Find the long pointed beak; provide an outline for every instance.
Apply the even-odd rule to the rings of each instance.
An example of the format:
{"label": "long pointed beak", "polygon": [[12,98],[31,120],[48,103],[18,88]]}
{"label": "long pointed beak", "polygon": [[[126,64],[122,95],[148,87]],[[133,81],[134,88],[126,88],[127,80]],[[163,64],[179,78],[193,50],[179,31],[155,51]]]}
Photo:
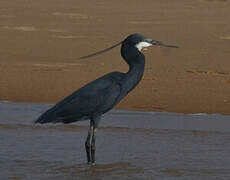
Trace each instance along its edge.
{"label": "long pointed beak", "polygon": [[174,45],[170,45],[159,41],[153,40],[148,39],[147,42],[151,43],[153,45],[166,47],[175,48],[180,48],[178,46]]}

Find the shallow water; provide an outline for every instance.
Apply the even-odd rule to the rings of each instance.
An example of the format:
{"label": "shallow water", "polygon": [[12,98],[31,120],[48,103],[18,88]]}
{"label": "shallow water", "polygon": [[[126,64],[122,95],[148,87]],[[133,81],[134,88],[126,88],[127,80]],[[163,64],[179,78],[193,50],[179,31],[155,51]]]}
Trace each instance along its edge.
{"label": "shallow water", "polygon": [[33,124],[33,122],[39,114],[50,106],[46,104],[37,104],[5,102],[0,102],[0,159],[1,179],[110,179],[201,179],[230,179],[230,159],[229,155],[230,149],[230,116],[199,114],[188,115],[175,113],[142,112],[114,110],[103,117],[97,135],[97,150],[96,157],[97,165],[92,167],[86,164],[86,160],[84,147],[84,143],[87,133],[88,123],[84,122],[67,125],[58,124],[38,125]]}

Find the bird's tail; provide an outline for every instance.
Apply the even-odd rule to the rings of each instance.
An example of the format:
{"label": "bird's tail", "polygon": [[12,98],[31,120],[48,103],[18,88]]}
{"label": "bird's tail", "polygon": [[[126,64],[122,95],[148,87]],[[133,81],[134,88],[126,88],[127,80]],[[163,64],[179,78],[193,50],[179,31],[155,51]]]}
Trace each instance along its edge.
{"label": "bird's tail", "polygon": [[49,110],[42,114],[39,118],[34,121],[34,123],[42,123],[40,124],[46,123],[55,122],[56,118],[55,114],[52,110],[51,108],[50,110]]}

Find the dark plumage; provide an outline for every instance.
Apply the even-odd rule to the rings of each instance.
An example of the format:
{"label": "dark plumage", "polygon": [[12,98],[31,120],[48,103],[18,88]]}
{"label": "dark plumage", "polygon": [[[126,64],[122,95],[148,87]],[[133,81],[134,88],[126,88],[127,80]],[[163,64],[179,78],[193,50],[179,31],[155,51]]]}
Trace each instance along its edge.
{"label": "dark plumage", "polygon": [[118,101],[121,90],[120,82],[125,74],[117,72],[113,72],[103,76],[88,84],[73,93],[58,103],[53,107],[46,112],[41,116],[37,119],[36,123],[46,123],[50,122],[54,123],[61,122],[65,123],[69,123],[82,120],[90,119],[94,117],[102,114],[106,112],[112,108]]}
{"label": "dark plumage", "polygon": [[[121,99],[125,97],[131,90],[135,88],[141,79],[143,75],[145,64],[145,56],[142,54],[141,49],[152,45],[157,45],[171,47],[177,47],[175,46],[166,45],[160,42],[145,38],[143,35],[138,34],[134,34],[129,36],[123,41],[118,44],[122,44],[121,50],[121,54],[123,58],[129,66],[129,70],[127,73],[115,72],[110,73],[103,76],[87,84],[64,99],[48,110],[37,119],[34,123],[50,123],[48,122],[56,123],[60,122],[65,123],[70,123],[83,120],[90,120],[90,127],[88,136],[85,144],[86,148],[87,158],[89,163],[95,163],[95,130],[98,126],[101,115],[112,109],[115,105],[119,103]],[[93,54],[94,55],[99,54],[102,52],[98,52]],[[91,55],[84,57],[90,57]]]}

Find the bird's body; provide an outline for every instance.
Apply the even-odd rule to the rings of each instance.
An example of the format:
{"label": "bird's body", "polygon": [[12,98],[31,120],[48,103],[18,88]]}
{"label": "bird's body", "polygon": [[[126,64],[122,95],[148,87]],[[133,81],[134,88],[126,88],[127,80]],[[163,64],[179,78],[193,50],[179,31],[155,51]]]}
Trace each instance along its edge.
{"label": "bird's body", "polygon": [[121,87],[120,83],[125,74],[117,72],[112,72],[101,77],[95,80],[84,86],[67,97],[58,103],[41,116],[37,121],[40,123],[46,123],[51,122],[56,123],[58,122],[69,123],[77,121],[86,120],[90,119],[94,116],[102,115],[113,107],[118,101],[119,96],[121,91]]}
{"label": "bird's body", "polygon": [[143,35],[137,34],[133,34],[128,37],[122,42],[121,53],[122,56],[129,66],[129,70],[127,73],[115,72],[110,73],[103,76],[87,84],[64,99],[51,108],[39,117],[35,122],[38,123],[50,123],[48,122],[56,123],[60,122],[65,123],[70,123],[83,120],[90,120],[90,127],[88,136],[85,144],[88,162],[93,164],[95,161],[95,138],[94,134],[101,116],[110,110],[124,98],[129,92],[135,88],[140,81],[143,75],[145,64],[145,56],[141,52],[141,48],[153,45],[161,45],[170,47],[174,46],[165,45],[157,41],[145,38]]}
{"label": "bird's body", "polygon": [[144,71],[144,64],[141,69],[137,69],[133,68],[128,73],[114,72],[105,75],[95,80],[84,86],[67,97],[58,103],[53,107],[46,112],[38,118],[37,122],[42,123],[47,123],[49,122],[56,123],[60,122],[65,123],[70,123],[78,121],[91,119],[95,116],[99,116],[105,113],[111,109],[117,104],[119,103],[121,99],[125,96],[134,88],[135,88],[139,81],[140,81]]}

